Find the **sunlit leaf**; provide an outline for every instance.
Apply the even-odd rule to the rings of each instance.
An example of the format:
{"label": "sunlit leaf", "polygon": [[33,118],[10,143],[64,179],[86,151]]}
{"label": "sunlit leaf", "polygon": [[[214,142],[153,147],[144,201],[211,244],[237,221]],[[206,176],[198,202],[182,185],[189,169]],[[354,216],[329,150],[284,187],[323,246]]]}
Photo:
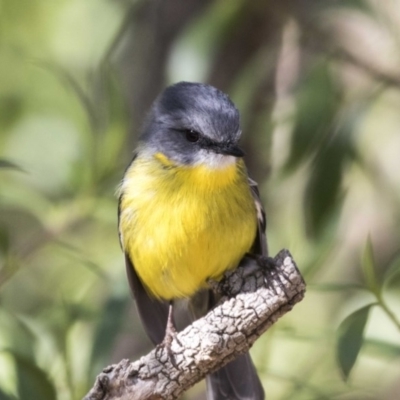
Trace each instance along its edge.
{"label": "sunlit leaf", "polygon": [[370,236],[368,236],[366,244],[363,253],[361,263],[362,268],[365,281],[368,289],[374,293],[379,294],[381,290],[380,283],[376,271],[376,267],[374,258],[374,254],[372,241]]}
{"label": "sunlit leaf", "polygon": [[43,400],[57,400],[56,391],[53,384],[45,371],[38,366],[30,359],[20,356],[19,354],[13,353],[16,365],[17,385],[19,397],[19,400],[31,400],[35,398]]}
{"label": "sunlit leaf", "polygon": [[337,358],[339,366],[345,380],[347,380],[352,369],[357,359],[364,340],[364,331],[368,318],[370,310],[374,304],[371,304],[359,309],[348,316],[340,325],[338,331]]}

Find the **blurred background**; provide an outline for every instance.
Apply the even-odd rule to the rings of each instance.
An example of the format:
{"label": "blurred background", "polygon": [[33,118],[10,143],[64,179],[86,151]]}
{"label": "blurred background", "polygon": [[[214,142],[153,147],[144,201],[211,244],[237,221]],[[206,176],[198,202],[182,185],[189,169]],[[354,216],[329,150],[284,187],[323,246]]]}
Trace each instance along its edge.
{"label": "blurred background", "polygon": [[[210,0],[0,0],[0,399],[81,400],[102,368],[123,358],[135,359],[152,348],[138,321],[125,277],[124,259],[118,243],[116,189],[132,154],[145,113],[155,96],[168,84],[183,80],[208,82],[228,93],[242,113],[243,140],[249,172],[259,183],[268,218],[268,233],[271,256],[284,247],[291,251],[309,286],[304,300],[274,326],[253,347],[253,357],[270,400],[349,399],[400,399],[400,2],[395,0],[286,0],[282,1]],[[204,399],[202,383],[185,395],[185,399]]]}

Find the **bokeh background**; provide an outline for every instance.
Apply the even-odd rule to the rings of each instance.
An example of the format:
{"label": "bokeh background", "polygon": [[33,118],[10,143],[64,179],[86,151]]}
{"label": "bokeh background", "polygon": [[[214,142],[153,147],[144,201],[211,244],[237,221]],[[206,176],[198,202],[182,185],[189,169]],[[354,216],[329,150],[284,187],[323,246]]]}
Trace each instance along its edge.
{"label": "bokeh background", "polygon": [[[136,316],[126,280],[123,258],[118,242],[116,188],[131,157],[145,112],[159,91],[168,84],[183,80],[208,82],[228,93],[242,113],[243,140],[249,171],[259,183],[267,213],[269,245],[272,256],[282,248],[290,249],[308,283],[307,297],[255,344],[252,353],[269,399],[301,400],[318,399],[400,399],[400,2],[396,0],[285,0],[281,1],[263,0],[0,0],[0,400],[81,400],[102,368],[123,358],[135,359],[151,348]],[[185,395],[185,399],[204,399],[202,383]]]}

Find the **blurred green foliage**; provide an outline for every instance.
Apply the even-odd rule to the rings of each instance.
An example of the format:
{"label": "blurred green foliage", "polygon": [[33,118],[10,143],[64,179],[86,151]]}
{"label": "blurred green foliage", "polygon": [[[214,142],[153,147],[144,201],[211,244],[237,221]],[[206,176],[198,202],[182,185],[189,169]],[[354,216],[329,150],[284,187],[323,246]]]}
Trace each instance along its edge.
{"label": "blurred green foliage", "polygon": [[[150,347],[133,309],[118,241],[116,189],[130,158],[140,125],[151,101],[166,84],[181,80],[208,81],[229,93],[241,110],[246,153],[250,172],[258,179],[268,216],[269,249],[273,255],[283,247],[290,248],[309,285],[305,300],[257,341],[253,356],[270,399],[397,399],[400,391],[400,229],[400,89],[399,60],[400,9],[398,1],[286,1],[281,3],[210,0],[206,1],[74,0],[1,0],[0,5],[0,399],[76,400],[84,397],[102,367],[126,357],[136,358]],[[201,398],[201,384],[188,394],[188,398]]]}

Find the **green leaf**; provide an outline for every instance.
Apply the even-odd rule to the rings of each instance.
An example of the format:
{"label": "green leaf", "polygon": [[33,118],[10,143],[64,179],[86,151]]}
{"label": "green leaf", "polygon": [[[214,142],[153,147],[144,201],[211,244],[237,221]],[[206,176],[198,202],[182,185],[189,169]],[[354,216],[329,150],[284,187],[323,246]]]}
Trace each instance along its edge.
{"label": "green leaf", "polygon": [[312,290],[321,291],[335,291],[356,290],[365,290],[365,286],[355,283],[323,283],[321,284],[310,284],[308,285],[308,289]]}
{"label": "green leaf", "polygon": [[[311,172],[307,183],[303,202],[306,219],[307,231],[313,238],[320,237],[326,227],[328,227],[334,213],[340,206],[343,198],[342,181],[344,168],[349,152],[350,143],[348,142],[350,135],[344,131],[342,132],[331,133],[332,138],[321,146],[315,159],[311,167]],[[345,135],[348,138],[344,139]]]}
{"label": "green leaf", "polygon": [[348,316],[340,325],[338,331],[337,354],[337,358],[339,366],[345,380],[347,380],[352,369],[357,359],[364,340],[364,331],[368,318],[371,307],[376,304],[371,304],[359,309]]}
{"label": "green leaf", "polygon": [[71,74],[69,70],[55,63],[49,62],[38,62],[37,65],[47,71],[51,73],[62,83],[67,84],[72,91],[80,102],[82,107],[85,111],[87,116],[90,123],[93,128],[98,125],[98,117],[95,111],[95,107],[92,101],[84,89],[79,81]]}
{"label": "green leaf", "polygon": [[337,87],[332,78],[329,68],[329,64],[324,60],[316,65],[311,71],[309,75],[303,83],[297,96],[297,109],[295,119],[295,124],[291,140],[290,150],[290,154],[286,164],[286,170],[292,170],[314,153],[329,134],[338,109],[338,98]]}
{"label": "green leaf", "polygon": [[400,346],[392,343],[386,342],[381,340],[371,339],[367,339],[365,342],[366,350],[374,356],[386,357],[392,359],[400,357]]}
{"label": "green leaf", "polygon": [[121,156],[126,150],[126,141],[125,132],[129,129],[128,124],[128,110],[127,105],[124,101],[121,85],[115,73],[111,67],[107,65],[103,65],[99,70],[98,75],[98,80],[97,91],[93,92],[92,97],[97,100],[93,102],[96,106],[97,114],[101,120],[102,132],[102,137],[98,138],[99,142],[99,148],[96,157],[100,158],[98,164],[100,181],[106,183],[110,178],[114,180],[113,174],[120,173],[121,166],[120,163]]}
{"label": "green leaf", "polygon": [[17,385],[19,400],[31,400],[34,398],[44,400],[56,400],[57,396],[56,391],[53,384],[45,371],[44,371],[31,360],[16,353],[12,353],[14,357],[16,365]]}
{"label": "green leaf", "polygon": [[56,240],[55,243],[56,243],[65,250],[67,250],[67,255],[73,259],[78,261],[80,263],[77,265],[82,265],[102,279],[106,280],[110,279],[106,272],[102,270],[100,266],[89,259],[86,258],[79,249],[79,248],[65,241],[60,240]]}
{"label": "green leaf", "polygon": [[367,288],[372,292],[378,296],[380,295],[381,291],[381,286],[378,278],[376,272],[376,267],[374,258],[374,254],[372,241],[370,236],[368,236],[367,240],[362,256],[362,262],[361,260],[362,269]]}
{"label": "green leaf", "polygon": [[100,320],[96,331],[93,344],[90,364],[93,376],[93,378],[97,375],[99,371],[107,362],[111,350],[112,350],[114,342],[121,329],[122,324],[124,320],[125,312],[129,298],[125,297],[116,297],[116,296],[108,299],[100,316]]}
{"label": "green leaf", "polygon": [[393,283],[394,280],[400,277],[400,256],[398,256],[391,262],[389,266],[386,270],[383,277],[383,283],[386,285],[394,284]]}
{"label": "green leaf", "polygon": [[372,17],[377,16],[374,14],[376,14],[371,6],[370,2],[366,0],[337,0],[333,2],[328,2],[327,5],[329,7],[336,7],[334,8],[341,7],[351,9],[352,9],[363,12],[368,15]]}
{"label": "green leaf", "polygon": [[18,120],[21,116],[23,112],[24,108],[24,100],[22,96],[14,94],[5,95],[3,94],[0,100],[0,116],[1,114],[0,122],[0,126],[2,131],[10,129]]}
{"label": "green leaf", "polygon": [[1,159],[0,160],[0,169],[9,169],[16,170],[21,172],[25,172],[22,168],[13,162],[3,158]]}
{"label": "green leaf", "polygon": [[16,398],[15,397],[5,393],[5,392],[0,389],[0,400],[16,400]]}
{"label": "green leaf", "polygon": [[8,230],[6,226],[0,226],[0,253],[7,254],[8,251],[10,247],[10,235]]}

